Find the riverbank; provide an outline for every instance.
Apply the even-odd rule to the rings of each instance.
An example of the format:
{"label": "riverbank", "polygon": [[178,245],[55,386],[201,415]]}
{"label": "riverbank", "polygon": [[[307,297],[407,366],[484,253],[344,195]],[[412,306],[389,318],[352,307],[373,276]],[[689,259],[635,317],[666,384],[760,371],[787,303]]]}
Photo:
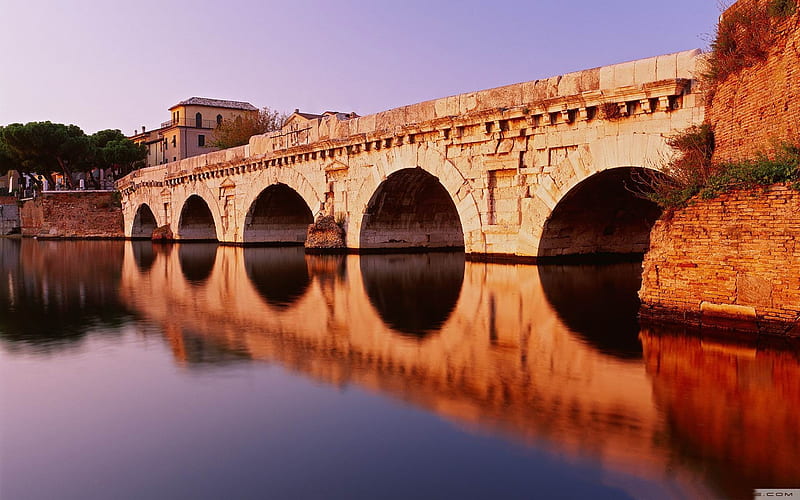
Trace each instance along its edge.
{"label": "riverbank", "polygon": [[645,255],[640,296],[642,301],[641,318],[646,321],[676,322],[703,328],[717,328],[772,335],[800,336],[800,226],[800,192],[782,184],[768,187],[734,191],[710,200],[697,199],[684,208],[668,213],[657,222],[651,234],[650,251]]}

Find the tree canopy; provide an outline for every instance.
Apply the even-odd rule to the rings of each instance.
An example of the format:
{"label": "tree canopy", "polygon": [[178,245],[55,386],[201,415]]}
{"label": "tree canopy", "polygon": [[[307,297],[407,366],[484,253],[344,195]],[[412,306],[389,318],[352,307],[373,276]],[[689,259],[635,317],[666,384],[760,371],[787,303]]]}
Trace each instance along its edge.
{"label": "tree canopy", "polygon": [[248,143],[251,136],[262,134],[279,129],[288,116],[287,114],[273,110],[268,107],[264,107],[256,115],[243,117],[239,116],[232,120],[224,120],[218,125],[214,131],[213,137],[209,144],[210,146],[223,149],[244,145]]}
{"label": "tree canopy", "polygon": [[74,187],[73,171],[115,168],[124,174],[136,167],[147,156],[144,147],[135,145],[118,130],[104,130],[88,136],[77,126],[46,122],[14,123],[0,128],[0,172],[4,173],[12,169],[25,173],[48,175],[55,171],[63,173],[68,187]]}

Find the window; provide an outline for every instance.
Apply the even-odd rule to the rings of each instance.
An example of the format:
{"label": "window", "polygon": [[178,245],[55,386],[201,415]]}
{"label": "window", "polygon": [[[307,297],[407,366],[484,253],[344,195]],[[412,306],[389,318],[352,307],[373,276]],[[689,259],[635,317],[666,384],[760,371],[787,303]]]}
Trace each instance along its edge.
{"label": "window", "polygon": [[175,147],[176,147],[176,136],[173,136],[172,141],[172,146]]}
{"label": "window", "polygon": [[217,126],[221,125],[223,118],[221,114],[219,114],[216,116],[216,120]]}
{"label": "window", "polygon": [[198,136],[198,146],[203,147],[205,146],[205,135],[201,135],[203,134],[199,135]]}
{"label": "window", "polygon": [[202,122],[202,115],[199,111],[195,116],[195,127],[198,128],[202,128],[203,123]]}

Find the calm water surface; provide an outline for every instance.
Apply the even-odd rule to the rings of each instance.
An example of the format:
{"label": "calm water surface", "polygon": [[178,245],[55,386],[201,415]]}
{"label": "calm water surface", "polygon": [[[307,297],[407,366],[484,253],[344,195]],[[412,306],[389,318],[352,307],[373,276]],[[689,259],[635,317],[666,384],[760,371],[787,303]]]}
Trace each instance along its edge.
{"label": "calm water surface", "polygon": [[0,499],[434,498],[752,498],[752,487],[800,487],[800,356],[791,349],[744,345],[640,328],[635,320],[640,266],[510,266],[467,262],[458,254],[305,257],[301,249],[242,249],[199,244],[168,247],[126,242],[44,242],[0,239]]}

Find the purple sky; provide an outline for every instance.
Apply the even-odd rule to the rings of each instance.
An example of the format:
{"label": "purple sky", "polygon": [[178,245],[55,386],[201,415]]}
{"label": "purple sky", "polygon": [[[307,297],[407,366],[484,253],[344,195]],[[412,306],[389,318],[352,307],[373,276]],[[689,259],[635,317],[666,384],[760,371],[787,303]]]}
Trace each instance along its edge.
{"label": "purple sky", "polygon": [[354,111],[365,114],[439,97],[556,75],[572,71],[695,48],[705,48],[721,8],[715,0],[674,0],[669,3],[637,0],[432,1],[377,1],[229,0],[225,2],[193,1],[0,0],[0,43],[4,48],[0,62],[0,124],[45,120],[77,124],[89,133],[108,128],[118,128],[128,135],[143,125],[151,129],[170,118],[167,108],[190,96],[242,100],[284,111]]}

